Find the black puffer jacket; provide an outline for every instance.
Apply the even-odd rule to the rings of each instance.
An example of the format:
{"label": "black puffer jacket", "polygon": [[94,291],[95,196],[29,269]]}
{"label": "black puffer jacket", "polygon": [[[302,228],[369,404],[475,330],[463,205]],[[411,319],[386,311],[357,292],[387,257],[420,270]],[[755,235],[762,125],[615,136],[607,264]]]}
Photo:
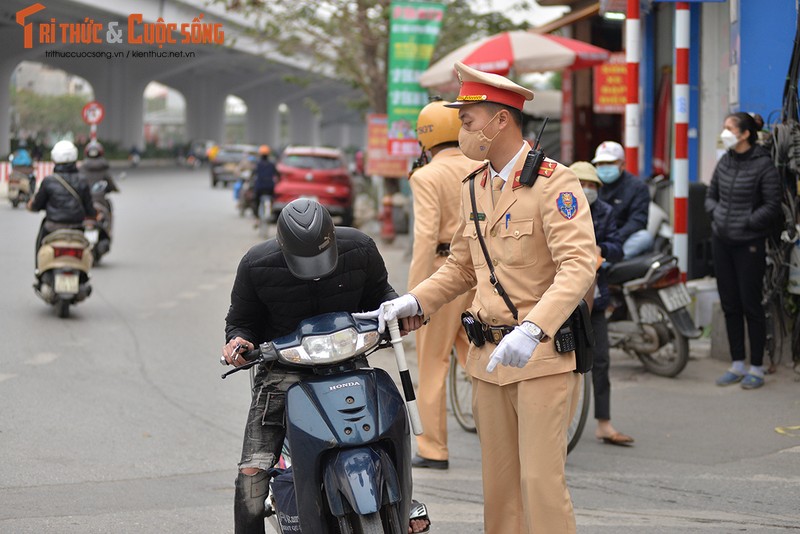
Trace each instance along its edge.
{"label": "black puffer jacket", "polygon": [[627,171],[623,170],[622,174],[618,180],[610,184],[604,184],[599,190],[599,198],[611,206],[613,210],[620,238],[624,243],[633,233],[647,228],[650,198],[649,190],[646,184],[640,179]]}
{"label": "black puffer jacket", "polygon": [[108,161],[104,158],[87,158],[81,163],[80,170],[84,177],[90,189],[95,182],[105,179],[108,183],[107,193],[119,191],[109,171],[110,167]]}
{"label": "black puffer jacket", "polygon": [[89,187],[79,174],[75,163],[59,164],[55,166],[54,173],[59,175],[70,185],[78,195],[80,201],[52,175],[45,176],[32,202],[31,211],[39,211],[46,208],[46,219],[52,222],[72,224],[81,224],[85,218],[95,218],[96,214],[92,201]]}
{"label": "black puffer jacket", "polygon": [[730,242],[745,242],[766,237],[774,227],[780,216],[782,199],[779,176],[767,151],[760,146],[755,146],[746,152],[741,154],[729,149],[718,162],[705,197],[705,208],[712,219],[712,229],[715,236]]}
{"label": "black puffer jacket", "polygon": [[352,228],[336,227],[338,263],[335,271],[329,276],[316,281],[307,281],[296,278],[289,271],[277,241],[272,239],[254,246],[248,251],[240,262],[231,295],[231,303],[226,319],[226,342],[238,336],[257,345],[292,332],[302,320],[324,313],[344,311],[353,313],[377,309],[381,303],[398,296],[390,285],[384,262],[373,240],[365,234]]}

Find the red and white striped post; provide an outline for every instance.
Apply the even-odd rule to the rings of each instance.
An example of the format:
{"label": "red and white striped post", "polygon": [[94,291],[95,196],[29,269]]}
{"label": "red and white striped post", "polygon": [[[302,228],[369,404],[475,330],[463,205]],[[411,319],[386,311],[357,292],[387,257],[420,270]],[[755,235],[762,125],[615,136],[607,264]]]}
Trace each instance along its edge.
{"label": "red and white striped post", "polygon": [[674,151],[673,177],[674,219],[673,253],[677,256],[682,279],[685,280],[688,264],[688,200],[689,178],[688,142],[689,102],[689,57],[690,35],[690,14],[688,2],[677,2],[675,9],[675,53],[674,96],[674,130],[675,134]]}
{"label": "red and white striped post", "polygon": [[625,53],[627,69],[627,95],[625,109],[625,133],[624,138],[626,165],[626,169],[634,175],[639,175],[639,152],[640,130],[639,107],[639,73],[640,51],[640,0],[627,0],[627,11],[625,27]]}

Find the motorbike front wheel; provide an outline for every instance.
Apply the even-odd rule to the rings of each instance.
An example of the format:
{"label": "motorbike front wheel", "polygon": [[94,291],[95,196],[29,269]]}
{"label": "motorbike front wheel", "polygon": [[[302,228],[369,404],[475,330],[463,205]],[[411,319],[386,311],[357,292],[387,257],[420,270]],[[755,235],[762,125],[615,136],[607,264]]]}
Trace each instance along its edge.
{"label": "motorbike front wheel", "polygon": [[689,359],[689,340],[677,330],[664,306],[659,300],[651,299],[642,299],[637,302],[639,316],[642,324],[651,326],[658,335],[659,348],[652,352],[635,351],[636,356],[640,359],[647,371],[659,376],[668,377],[676,377],[686,366]]}
{"label": "motorbike front wheel", "polygon": [[342,534],[384,534],[383,522],[379,512],[366,515],[360,515],[353,513],[347,515],[339,519],[339,524]]}

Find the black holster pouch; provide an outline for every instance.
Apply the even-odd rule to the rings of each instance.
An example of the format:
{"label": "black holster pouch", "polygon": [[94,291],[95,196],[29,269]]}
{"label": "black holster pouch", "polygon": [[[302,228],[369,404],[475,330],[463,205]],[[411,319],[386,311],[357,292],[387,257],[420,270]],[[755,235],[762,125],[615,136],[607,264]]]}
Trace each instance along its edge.
{"label": "black holster pouch", "polygon": [[591,349],[595,344],[594,332],[591,324],[590,311],[588,305],[585,300],[581,300],[578,306],[554,336],[554,343],[557,353],[575,352],[576,362],[575,372],[583,374],[590,371],[593,365],[593,354]]}
{"label": "black holster pouch", "polygon": [[467,335],[469,341],[477,347],[480,347],[484,345],[486,341],[484,333],[480,323],[477,320],[470,312],[464,312],[461,316],[461,321]]}

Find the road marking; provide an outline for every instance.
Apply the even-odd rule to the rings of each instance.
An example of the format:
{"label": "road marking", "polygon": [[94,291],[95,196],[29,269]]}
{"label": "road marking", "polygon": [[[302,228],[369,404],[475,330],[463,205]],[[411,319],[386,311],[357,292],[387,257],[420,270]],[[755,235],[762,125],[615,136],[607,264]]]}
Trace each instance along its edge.
{"label": "road marking", "polygon": [[191,299],[196,297],[200,294],[199,293],[192,291],[185,291],[187,292],[183,292],[178,295],[178,298],[183,299]]}
{"label": "road marking", "polygon": [[28,365],[45,365],[51,363],[57,359],[59,355],[54,353],[48,352],[41,352],[43,353],[38,353],[31,358],[23,362]]}
{"label": "road marking", "polygon": [[0,382],[19,376],[15,374],[4,374],[0,373]]}

